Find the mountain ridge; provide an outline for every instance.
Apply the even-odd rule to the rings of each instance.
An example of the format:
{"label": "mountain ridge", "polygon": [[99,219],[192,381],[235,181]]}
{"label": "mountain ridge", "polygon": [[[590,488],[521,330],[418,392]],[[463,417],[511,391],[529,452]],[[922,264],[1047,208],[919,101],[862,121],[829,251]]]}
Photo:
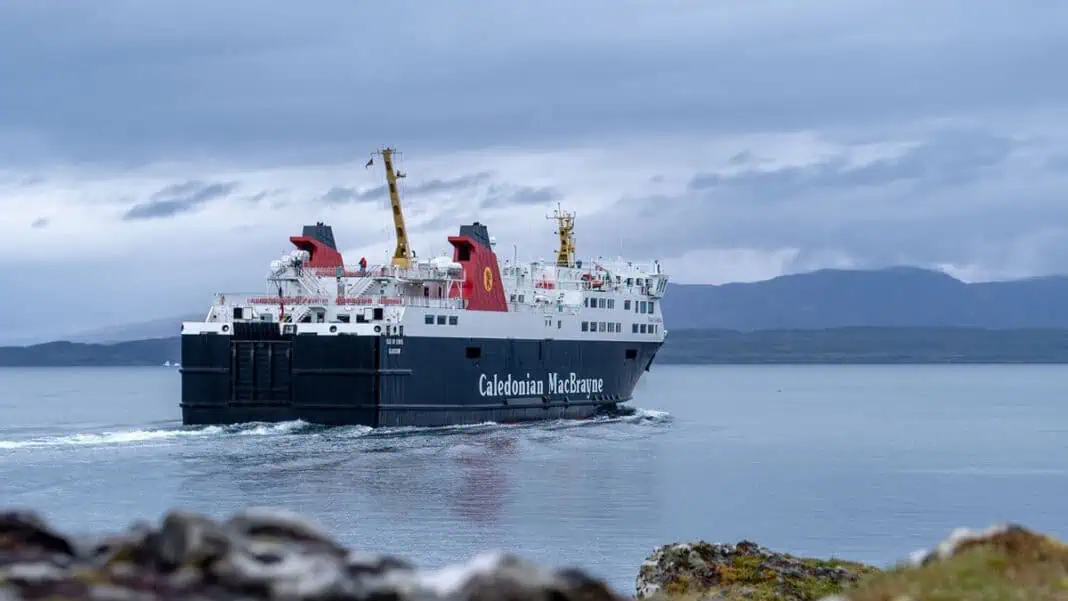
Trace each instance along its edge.
{"label": "mountain ridge", "polygon": [[[880,269],[862,270],[828,268],[803,273],[787,274],[756,282],[732,282],[720,284],[696,284],[670,283],[662,304],[667,329],[719,329],[743,331],[782,329],[821,329],[845,327],[963,327],[1003,329],[1030,328],[1068,328],[1068,275],[1039,276],[1010,280],[967,283],[941,271],[909,266],[897,266]],[[65,341],[105,344],[178,335],[181,320],[201,320],[204,310],[183,315],[74,333],[58,338]]]}
{"label": "mountain ridge", "polygon": [[[746,332],[719,329],[671,331],[656,359],[657,365],[774,364],[941,364],[1068,363],[1068,328],[997,330],[974,328],[845,327],[832,329],[783,329]],[[100,345],[59,341],[24,347],[0,347],[0,367],[126,367],[159,366],[180,361],[181,336]]]}
{"label": "mountain ridge", "polygon": [[1068,327],[1068,276],[1061,275],[987,282],[966,283],[944,272],[912,267],[895,267],[877,270],[824,269],[800,274],[790,274],[757,282],[710,285],[690,284],[671,284],[662,303],[667,328],[718,328],[748,331],[782,328],[811,329],[846,327],[969,327],[1002,329]]}

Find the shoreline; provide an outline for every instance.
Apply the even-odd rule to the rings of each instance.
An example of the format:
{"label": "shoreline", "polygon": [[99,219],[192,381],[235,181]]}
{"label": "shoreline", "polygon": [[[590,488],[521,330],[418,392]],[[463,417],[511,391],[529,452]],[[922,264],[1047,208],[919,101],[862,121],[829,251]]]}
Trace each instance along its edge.
{"label": "shoreline", "polygon": [[[1052,365],[1068,364],[1068,329],[1028,329],[998,330],[974,328],[892,328],[848,327],[830,329],[806,330],[794,329],[745,331],[723,330],[669,330],[666,341],[654,360],[653,367],[665,365],[978,365],[1019,364]],[[164,362],[178,363],[181,358],[181,338],[174,336],[105,344],[77,343],[58,341],[29,346],[0,346],[0,367],[78,367],[163,366]]]}
{"label": "shoreline", "polygon": [[403,557],[376,554],[373,549],[349,549],[336,542],[328,531],[305,517],[284,509],[248,508],[219,521],[198,513],[172,509],[156,523],[138,522],[122,532],[91,533],[75,536],[57,531],[34,512],[0,509],[0,599],[16,601],[57,600],[218,601],[381,601],[546,601],[702,601],[881,601],[906,598],[921,601],[933,595],[944,601],[1005,598],[1056,599],[1068,594],[1068,545],[1018,525],[1000,525],[981,531],[956,531],[946,540],[895,565],[880,568],[839,558],[800,557],[768,549],[748,540],[726,545],[699,541],[669,543],[656,548],[637,568],[633,592],[616,590],[586,566],[549,567],[524,559],[521,551],[475,555],[469,560],[434,569],[422,569]]}

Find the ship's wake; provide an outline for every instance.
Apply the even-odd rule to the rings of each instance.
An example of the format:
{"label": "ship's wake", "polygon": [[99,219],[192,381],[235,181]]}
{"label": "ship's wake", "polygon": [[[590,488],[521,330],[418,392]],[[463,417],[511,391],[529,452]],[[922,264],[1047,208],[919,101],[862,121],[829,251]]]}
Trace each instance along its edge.
{"label": "ship's wake", "polygon": [[473,436],[505,430],[536,430],[551,431],[602,426],[612,424],[659,425],[670,423],[673,417],[665,411],[629,408],[615,414],[585,419],[567,419],[504,424],[494,422],[436,427],[386,427],[375,429],[364,426],[349,426],[327,427],[296,421],[276,423],[252,423],[229,426],[184,427],[180,426],[49,435],[13,440],[0,440],[0,450],[41,449],[72,447],[129,445],[133,446],[197,440],[209,441],[220,438],[257,436],[264,437],[319,436],[331,439],[362,438],[377,439],[434,436]]}
{"label": "ship's wake", "polygon": [[47,448],[73,446],[133,445],[188,438],[206,438],[229,435],[245,436],[254,435],[264,436],[296,433],[311,426],[300,422],[284,422],[271,424],[252,424],[233,426],[211,426],[196,428],[177,427],[171,428],[122,430],[45,436],[16,440],[0,440],[0,450],[9,449]]}

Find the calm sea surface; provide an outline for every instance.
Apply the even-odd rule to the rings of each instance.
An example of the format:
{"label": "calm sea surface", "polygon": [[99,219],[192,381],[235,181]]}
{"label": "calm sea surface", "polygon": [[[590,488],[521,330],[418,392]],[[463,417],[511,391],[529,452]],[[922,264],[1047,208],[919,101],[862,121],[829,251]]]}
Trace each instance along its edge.
{"label": "calm sea surface", "polygon": [[221,516],[247,505],[283,506],[314,516],[349,546],[397,553],[427,565],[439,565],[491,549],[508,549],[553,565],[575,563],[591,568],[629,593],[640,562],[656,545],[681,538],[731,542],[746,538],[780,550],[825,556],[836,555],[885,564],[938,541],[958,526],[980,527],[1011,520],[1068,538],[1064,499],[1068,499],[1068,366],[656,366],[640,384],[636,416],[594,423],[561,422],[507,427],[493,425],[433,430],[405,429],[371,433],[362,428],[324,429],[300,424],[182,429],[177,408],[180,375],[173,368],[0,369],[0,506],[35,507],[60,527],[82,531],[123,528],[138,518],[157,520],[168,508],[182,506]]}

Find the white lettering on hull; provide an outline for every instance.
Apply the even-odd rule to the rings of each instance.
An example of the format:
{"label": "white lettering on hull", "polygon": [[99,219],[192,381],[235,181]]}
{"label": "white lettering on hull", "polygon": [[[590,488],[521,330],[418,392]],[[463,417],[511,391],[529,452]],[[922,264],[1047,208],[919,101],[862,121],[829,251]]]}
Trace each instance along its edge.
{"label": "white lettering on hull", "polygon": [[604,378],[580,378],[576,373],[572,372],[564,376],[557,373],[549,373],[548,381],[531,378],[529,372],[524,378],[516,379],[509,374],[502,378],[495,374],[489,375],[481,374],[479,378],[479,391],[482,397],[508,397],[543,396],[547,387],[549,394],[581,395],[602,393],[604,389]]}

